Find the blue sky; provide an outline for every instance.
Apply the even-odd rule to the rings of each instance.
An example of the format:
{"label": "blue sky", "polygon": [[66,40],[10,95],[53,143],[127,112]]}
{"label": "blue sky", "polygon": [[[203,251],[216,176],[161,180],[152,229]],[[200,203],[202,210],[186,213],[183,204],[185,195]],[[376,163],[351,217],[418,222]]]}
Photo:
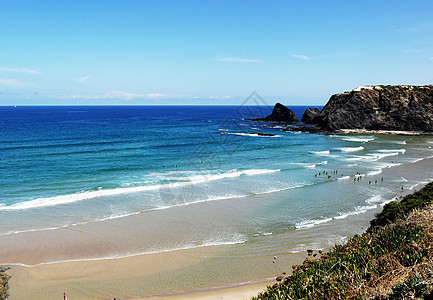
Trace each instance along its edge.
{"label": "blue sky", "polygon": [[269,105],[279,101],[288,105],[324,105],[332,94],[354,89],[360,85],[389,84],[433,85],[433,1],[224,1],[157,1],[147,0],[137,1],[81,0],[69,1],[14,1],[0,1],[0,105],[150,105],[179,104],[238,105],[255,90]]}

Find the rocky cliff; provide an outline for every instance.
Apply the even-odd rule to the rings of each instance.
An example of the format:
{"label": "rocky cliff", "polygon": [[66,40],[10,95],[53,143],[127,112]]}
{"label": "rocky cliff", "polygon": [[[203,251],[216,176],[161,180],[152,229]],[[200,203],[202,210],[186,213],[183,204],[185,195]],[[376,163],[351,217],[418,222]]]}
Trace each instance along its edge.
{"label": "rocky cliff", "polygon": [[256,122],[264,122],[289,123],[299,123],[299,121],[297,117],[293,111],[289,109],[285,106],[279,103],[276,103],[271,114],[264,118],[249,119]]}
{"label": "rocky cliff", "polygon": [[319,115],[314,118],[314,123],[324,130],[353,129],[386,130],[418,131],[433,132],[433,85],[426,86],[369,86],[359,87],[351,91],[340,94],[336,94],[331,97]]}
{"label": "rocky cliff", "polygon": [[320,113],[321,112],[319,108],[307,108],[304,113],[302,117],[301,121],[306,124],[313,124],[315,123],[314,118],[316,118]]}

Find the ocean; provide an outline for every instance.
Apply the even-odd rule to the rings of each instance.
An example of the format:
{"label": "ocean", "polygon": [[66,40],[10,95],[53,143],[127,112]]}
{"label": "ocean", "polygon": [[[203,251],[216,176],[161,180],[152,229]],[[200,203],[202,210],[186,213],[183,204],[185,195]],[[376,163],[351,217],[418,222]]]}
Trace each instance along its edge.
{"label": "ocean", "polygon": [[[65,255],[46,255],[39,263],[73,260],[100,259],[211,246],[233,245],[235,250],[230,255],[245,257],[274,253],[303,251],[307,248],[325,248],[344,241],[348,236],[366,229],[369,220],[384,204],[433,179],[433,137],[386,135],[326,135],[280,131],[282,126],[250,121],[246,119],[269,115],[273,107],[260,106],[72,106],[68,107],[0,107],[0,236],[7,237],[20,233],[41,232],[57,229],[91,227],[95,236],[108,237],[118,241],[115,245],[93,252],[78,251]],[[307,107],[289,106],[300,118]],[[30,263],[26,261],[1,261],[0,263]],[[135,223],[136,216],[144,217]],[[257,135],[259,131],[270,136]]]}

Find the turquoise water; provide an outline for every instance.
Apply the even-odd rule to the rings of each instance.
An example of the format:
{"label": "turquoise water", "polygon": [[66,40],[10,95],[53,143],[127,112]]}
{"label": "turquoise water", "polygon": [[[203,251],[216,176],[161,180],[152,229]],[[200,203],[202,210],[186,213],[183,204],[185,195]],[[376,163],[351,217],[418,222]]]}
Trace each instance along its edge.
{"label": "turquoise water", "polygon": [[[280,126],[268,127],[244,119],[270,114],[272,107],[200,107],[192,106],[150,107],[0,107],[0,235],[22,232],[76,226],[150,213],[148,224],[136,232],[145,236],[147,228],[159,227],[160,232],[178,230],[177,235],[168,235],[167,240],[148,240],[140,246],[126,245],[122,253],[138,253],[210,245],[251,243],[260,238],[278,241],[279,234],[293,232],[290,238],[280,242],[286,246],[292,238],[290,251],[296,251],[303,234],[337,220],[344,220],[353,226],[362,215],[376,210],[399,194],[401,187],[405,190],[415,189],[418,183],[433,179],[431,162],[433,142],[431,137],[386,136],[382,135],[327,135],[283,132]],[[346,237],[341,233],[334,233],[332,243]],[[290,107],[300,116],[306,107]],[[275,136],[257,136],[257,132],[271,133]],[[168,217],[173,219],[169,225],[166,221]],[[207,211],[201,211],[205,203]]]}

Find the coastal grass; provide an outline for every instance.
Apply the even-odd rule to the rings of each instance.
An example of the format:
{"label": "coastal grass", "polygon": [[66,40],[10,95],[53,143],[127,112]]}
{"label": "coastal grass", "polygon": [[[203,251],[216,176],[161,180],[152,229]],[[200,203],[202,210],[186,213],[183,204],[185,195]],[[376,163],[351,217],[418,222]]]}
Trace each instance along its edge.
{"label": "coastal grass", "polygon": [[421,190],[405,197],[402,201],[389,203],[371,224],[372,225],[363,235],[356,235],[343,245],[337,245],[330,251],[325,253],[307,250],[308,258],[300,265],[292,266],[293,274],[289,276],[280,276],[276,278],[277,282],[272,286],[268,286],[267,291],[262,292],[252,299],[401,299],[416,298],[433,299],[433,207],[431,203],[433,195],[433,183],[430,183]]}
{"label": "coastal grass", "polygon": [[8,282],[10,278],[10,276],[6,274],[4,270],[0,268],[0,300],[6,300],[8,295]]}

